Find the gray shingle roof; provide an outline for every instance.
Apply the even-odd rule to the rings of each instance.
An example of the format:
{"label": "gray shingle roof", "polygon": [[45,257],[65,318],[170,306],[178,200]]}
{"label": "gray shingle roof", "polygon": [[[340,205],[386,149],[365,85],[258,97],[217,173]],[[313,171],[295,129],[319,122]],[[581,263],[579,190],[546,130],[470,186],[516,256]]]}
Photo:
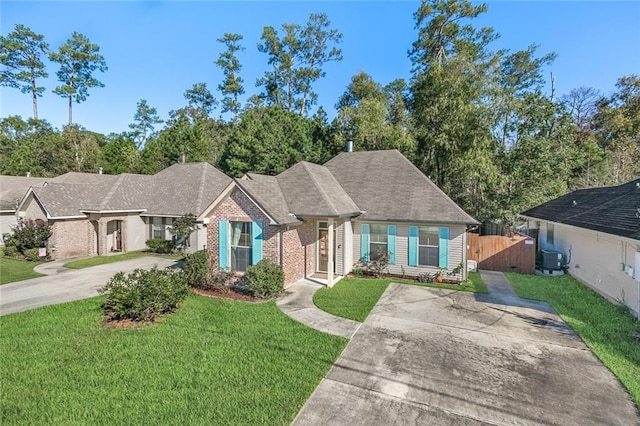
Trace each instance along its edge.
{"label": "gray shingle roof", "polygon": [[185,164],[175,164],[153,176],[153,187],[148,194],[148,210],[146,214],[161,215],[173,215],[178,216],[188,213],[199,215],[228,185],[233,180],[208,163],[187,163]]}
{"label": "gray shingle roof", "polygon": [[245,192],[266,212],[279,224],[283,225],[299,223],[299,220],[295,216],[291,214],[284,195],[276,177],[249,173],[242,178],[235,180],[236,184]]}
{"label": "gray shingle roof", "polygon": [[327,162],[325,166],[364,213],[360,218],[366,220],[431,223],[477,224],[479,223],[456,204],[405,157],[398,150],[387,150],[383,151],[371,151],[342,153]]}
{"label": "gray shingle roof", "polygon": [[54,217],[77,216],[82,216],[81,208],[94,209],[99,201],[98,200],[99,192],[94,184],[72,184],[56,183],[54,182],[42,187],[33,187],[33,191],[42,204],[49,216]]}
{"label": "gray shingle roof", "polygon": [[[46,186],[33,189],[35,193],[51,217],[78,216],[83,212],[94,211],[147,210],[142,214],[158,216],[180,216],[187,213],[200,214],[217,195],[230,183],[231,179],[207,163],[187,163],[174,165],[154,175],[123,174],[117,175],[103,175],[80,173],[68,173],[57,178],[49,179]],[[83,181],[89,183],[77,183]]]}
{"label": "gray shingle roof", "polygon": [[0,210],[15,210],[17,201],[20,201],[31,186],[40,186],[48,179],[37,177],[13,176],[0,176]]}
{"label": "gray shingle roof", "polygon": [[276,177],[289,207],[290,212],[298,216],[315,217],[330,217],[351,216],[359,214],[360,209],[349,196],[328,169],[322,166],[307,162],[300,162],[280,174]]}
{"label": "gray shingle roof", "polygon": [[575,191],[535,207],[521,214],[524,216],[555,222],[629,238],[640,240],[640,178],[639,178],[625,184],[617,186],[585,189]]}

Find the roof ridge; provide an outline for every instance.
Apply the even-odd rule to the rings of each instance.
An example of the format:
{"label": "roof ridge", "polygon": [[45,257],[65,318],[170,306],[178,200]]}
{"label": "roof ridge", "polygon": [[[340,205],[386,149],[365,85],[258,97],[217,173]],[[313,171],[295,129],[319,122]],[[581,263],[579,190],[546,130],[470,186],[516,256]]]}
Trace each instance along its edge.
{"label": "roof ridge", "polygon": [[331,178],[335,180],[339,187],[346,193],[344,189],[331,173],[331,172],[322,165],[318,165],[314,163],[305,162],[301,162],[305,170],[312,181],[314,185],[319,191],[324,200],[329,204],[334,213],[338,213],[338,210],[333,202],[325,190],[315,177],[309,170],[306,165],[311,164],[320,168],[327,171]]}
{"label": "roof ridge", "polygon": [[109,191],[102,201],[99,205],[99,210],[102,210],[106,206],[113,196],[115,192],[119,187],[124,179],[124,175],[123,174],[119,174],[114,184]]}
{"label": "roof ridge", "polygon": [[[201,167],[200,186],[199,184],[198,192],[198,196],[196,200],[196,208],[200,211],[196,212],[192,213],[198,215],[202,212],[202,201],[204,197],[204,189],[206,181],[207,169],[206,167]],[[202,163],[197,163],[200,164]]]}

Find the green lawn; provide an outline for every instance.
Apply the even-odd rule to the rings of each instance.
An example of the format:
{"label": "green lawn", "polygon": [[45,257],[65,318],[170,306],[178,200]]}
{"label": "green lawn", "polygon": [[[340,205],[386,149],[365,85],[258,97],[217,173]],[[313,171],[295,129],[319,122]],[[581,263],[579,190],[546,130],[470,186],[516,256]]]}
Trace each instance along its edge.
{"label": "green lawn", "polygon": [[621,381],[637,404],[640,408],[640,341],[636,337],[636,333],[640,331],[640,323],[628,311],[611,303],[569,275],[558,277],[549,277],[506,273],[507,278],[519,296],[524,298],[545,301],[551,305],[568,325],[573,329],[601,360]]}
{"label": "green lawn", "polygon": [[74,269],[81,269],[94,266],[122,261],[137,258],[144,256],[149,256],[151,253],[136,251],[129,252],[115,255],[103,256],[95,256],[84,259],[71,261],[62,265],[67,268]]}
{"label": "green lawn", "polygon": [[279,311],[274,302],[255,304],[195,296],[189,297],[178,311],[153,325],[135,329],[115,329],[102,327],[101,297],[0,317],[0,344],[1,424],[290,424],[299,410],[344,348],[348,340],[316,331],[294,321]]}
{"label": "green lawn", "polygon": [[443,284],[427,283],[419,283],[415,281],[397,279],[345,278],[340,281],[331,289],[326,288],[318,290],[314,295],[313,303],[321,309],[334,315],[363,322],[369,314],[389,284],[393,282],[414,285],[487,293],[487,289],[479,273],[469,273],[469,281],[461,285],[455,286]]}
{"label": "green lawn", "polygon": [[3,251],[0,247],[0,284],[5,284],[17,281],[43,276],[43,274],[37,273],[32,269],[39,264],[39,262],[34,262],[10,259],[3,256]]}

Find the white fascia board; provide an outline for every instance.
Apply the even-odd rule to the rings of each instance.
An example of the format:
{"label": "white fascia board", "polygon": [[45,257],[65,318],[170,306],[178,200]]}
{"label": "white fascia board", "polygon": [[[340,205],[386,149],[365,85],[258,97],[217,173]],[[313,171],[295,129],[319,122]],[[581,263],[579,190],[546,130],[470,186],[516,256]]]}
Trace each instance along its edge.
{"label": "white fascia board", "polygon": [[118,213],[140,213],[145,212],[148,210],[146,209],[132,209],[128,210],[81,210],[81,212],[91,214],[99,214]]}

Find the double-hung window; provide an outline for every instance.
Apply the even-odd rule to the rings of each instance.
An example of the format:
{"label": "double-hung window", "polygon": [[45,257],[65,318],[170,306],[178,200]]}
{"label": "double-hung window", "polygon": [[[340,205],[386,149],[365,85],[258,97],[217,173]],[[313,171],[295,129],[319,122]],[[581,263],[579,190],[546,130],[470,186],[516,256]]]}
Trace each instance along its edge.
{"label": "double-hung window", "polygon": [[153,217],[152,220],[152,236],[150,236],[154,239],[164,239],[164,233],[163,218],[159,217]]}
{"label": "double-hung window", "polygon": [[388,236],[387,225],[371,224],[369,234],[370,241],[369,246],[369,259],[373,261],[378,260],[384,256],[388,254]]}
{"label": "double-hung window", "polygon": [[245,272],[248,266],[252,265],[252,243],[251,222],[232,222],[230,224],[230,238],[231,264],[230,266],[233,271]]}
{"label": "double-hung window", "polygon": [[423,227],[419,227],[418,258],[418,264],[424,266],[432,266],[439,267],[439,227]]}

